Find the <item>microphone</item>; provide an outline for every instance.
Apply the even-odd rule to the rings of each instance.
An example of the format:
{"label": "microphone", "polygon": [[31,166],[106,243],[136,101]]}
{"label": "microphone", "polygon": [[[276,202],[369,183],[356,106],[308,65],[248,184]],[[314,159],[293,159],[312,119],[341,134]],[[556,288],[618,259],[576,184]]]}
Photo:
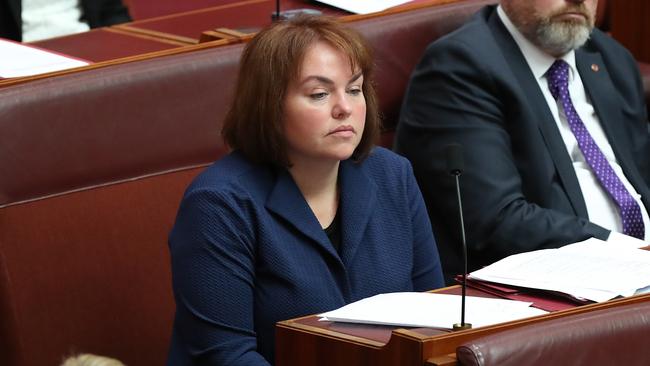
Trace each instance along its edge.
{"label": "microphone", "polygon": [[452,143],[445,147],[447,169],[450,175],[455,176],[456,190],[458,203],[461,232],[462,246],[462,252],[464,267],[462,276],[461,315],[461,322],[453,324],[453,330],[455,331],[469,329],[473,328],[471,324],[465,322],[466,283],[467,271],[467,249],[463,214],[459,179],[464,168],[464,164],[462,146],[456,143]]}
{"label": "microphone", "polygon": [[280,10],[280,0],[276,0],[276,10],[271,15],[272,21],[277,21],[288,20],[292,18],[302,14],[307,15],[317,16],[321,16],[322,12],[318,10],[314,9],[305,8],[301,9],[294,9],[283,11]]}
{"label": "microphone", "polygon": [[276,0],[276,9],[275,13],[272,14],[272,21],[276,21],[280,19],[280,0]]}

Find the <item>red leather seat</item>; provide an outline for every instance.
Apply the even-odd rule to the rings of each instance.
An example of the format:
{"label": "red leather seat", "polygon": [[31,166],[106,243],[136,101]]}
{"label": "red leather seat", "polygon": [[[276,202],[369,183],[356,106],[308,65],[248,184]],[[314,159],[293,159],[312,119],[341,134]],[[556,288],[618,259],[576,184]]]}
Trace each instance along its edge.
{"label": "red leather seat", "polygon": [[516,366],[525,365],[529,366],[566,365],[576,366],[583,365],[624,365],[628,366],[639,365],[648,365],[650,358],[650,348],[647,344],[647,337],[650,332],[650,303],[645,302],[591,312],[547,321],[482,337],[466,343],[457,348],[456,355],[460,365],[469,366]]}

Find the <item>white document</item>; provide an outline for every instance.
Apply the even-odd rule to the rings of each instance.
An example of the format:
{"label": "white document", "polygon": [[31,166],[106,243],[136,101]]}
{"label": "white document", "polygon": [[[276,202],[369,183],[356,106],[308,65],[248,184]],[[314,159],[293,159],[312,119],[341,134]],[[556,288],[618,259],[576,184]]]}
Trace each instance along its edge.
{"label": "white document", "polygon": [[631,248],[641,248],[646,246],[649,244],[644,241],[618,232],[612,231],[608,237],[607,242],[613,244],[617,246],[623,246]]}
{"label": "white document", "polygon": [[484,268],[469,274],[468,278],[516,286],[561,292],[578,298],[601,302],[620,296],[631,296],[650,285],[650,252],[628,246],[620,246],[593,238],[588,240],[556,249],[541,250],[513,255]]}
{"label": "white document", "polygon": [[367,14],[382,11],[392,7],[410,2],[412,0],[318,0],[318,2],[333,6],[356,14]]}
{"label": "white document", "polygon": [[6,78],[27,76],[77,67],[88,65],[88,62],[37,48],[7,40],[0,38],[0,78]]}
{"label": "white document", "polygon": [[[461,297],[457,295],[430,293],[402,292],[376,295],[347,305],[336,310],[321,314],[322,320],[356,323],[389,325],[415,327],[452,328],[453,324],[460,323],[461,311]],[[466,312],[465,321],[475,327],[479,327],[545,314],[546,311],[530,307],[531,303],[510,300],[473,297],[466,297]]]}

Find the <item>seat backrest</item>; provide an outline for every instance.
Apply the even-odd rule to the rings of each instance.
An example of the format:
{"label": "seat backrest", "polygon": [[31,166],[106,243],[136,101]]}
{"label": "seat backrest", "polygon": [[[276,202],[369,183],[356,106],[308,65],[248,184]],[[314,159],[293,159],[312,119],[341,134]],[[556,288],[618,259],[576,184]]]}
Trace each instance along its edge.
{"label": "seat backrest", "polygon": [[599,0],[598,5],[596,17],[596,21],[595,25],[601,30],[608,33],[611,29],[611,3],[605,0]]}
{"label": "seat backrest", "polygon": [[0,291],[0,365],[58,365],[63,357],[74,352],[88,352],[115,357],[130,365],[159,365],[164,363],[171,330],[174,307],[171,284],[167,239],[183,190],[203,167],[227,152],[220,138],[220,124],[231,95],[242,45],[240,44],[75,73],[0,89],[0,134],[3,138],[0,151]]}
{"label": "seat backrest", "polygon": [[644,302],[595,311],[567,317],[558,318],[494,334],[473,340],[462,345],[457,350],[457,357],[460,365],[489,366],[494,365],[505,366],[526,365],[530,366],[545,365],[647,365],[650,358],[650,349],[647,338],[650,333],[650,302]]}

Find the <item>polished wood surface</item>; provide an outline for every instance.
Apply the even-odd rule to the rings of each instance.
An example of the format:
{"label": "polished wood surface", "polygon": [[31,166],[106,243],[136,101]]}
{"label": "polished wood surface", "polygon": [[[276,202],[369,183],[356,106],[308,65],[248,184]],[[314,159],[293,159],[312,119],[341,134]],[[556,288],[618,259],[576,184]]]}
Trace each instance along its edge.
{"label": "polished wood surface", "polygon": [[[206,1],[205,4],[220,4],[211,7],[147,19],[110,27],[96,29],[82,33],[35,42],[35,46],[94,62],[113,60],[169,50],[195,44],[200,41],[227,40],[227,43],[245,41],[258,30],[271,22],[271,14],[275,9],[275,0],[230,0],[228,1]],[[606,3],[609,8],[606,27],[611,30],[612,35],[624,44],[639,60],[650,62],[650,49],[647,45],[650,34],[650,28],[644,20],[650,18],[650,2],[643,0],[627,0],[625,1],[610,1]],[[425,7],[436,6],[452,2],[459,2],[464,0],[417,0],[377,13],[362,15],[350,14],[345,11],[307,0],[283,0],[283,10],[307,8],[320,10],[329,15],[341,17],[345,22],[351,22],[372,17],[383,16]],[[222,44],[218,42],[214,46]]]}
{"label": "polished wood surface", "polygon": [[37,47],[93,62],[99,62],[175,48],[185,45],[184,43],[176,42],[170,40],[128,33],[112,28],[97,28],[90,31],[67,36],[58,37],[30,43],[32,45]]}
{"label": "polished wood surface", "polygon": [[[227,28],[248,33],[253,33],[271,23],[273,14],[276,8],[276,2],[272,0],[246,0],[238,2],[182,13],[123,24],[115,27],[131,32],[150,35],[182,42],[189,44],[198,43],[202,32],[216,28]],[[301,8],[319,10],[324,14],[335,16],[341,16],[350,14],[341,10],[321,5],[317,3],[303,0],[287,0],[282,2],[282,10],[288,10]]]}
{"label": "polished wood surface", "polygon": [[[399,6],[390,8],[380,12],[368,14],[353,14],[340,10],[329,7],[323,6],[318,7],[317,10],[321,10],[327,15],[336,16],[344,22],[352,22],[404,12],[411,11],[428,7],[437,6],[449,3],[462,1],[464,0],[414,0],[410,2]],[[253,36],[262,26],[244,26],[237,29],[222,27],[215,29],[209,29],[202,32],[199,42],[205,42],[223,39],[231,39],[234,37],[241,37],[245,35]],[[304,1],[296,0],[284,1],[284,5],[287,9],[308,8],[303,5]],[[269,24],[268,20],[264,15],[258,18],[258,24]]]}
{"label": "polished wood surface", "polygon": [[[455,350],[459,345],[482,336],[552,319],[580,314],[602,309],[611,308],[627,304],[650,301],[650,294],[581,306],[536,317],[489,326],[455,332],[440,329],[420,328],[375,327],[371,326],[350,324],[343,326],[328,322],[318,322],[315,315],[279,322],[276,327],[276,366],[320,366],[342,364],[377,365],[381,366],[398,365],[410,366],[433,365],[455,365]],[[454,288],[448,288],[441,291],[448,292]]]}
{"label": "polished wood surface", "polygon": [[128,8],[132,19],[139,20],[179,13],[199,9],[243,1],[241,0],[121,0]]}
{"label": "polished wood surface", "polygon": [[110,66],[140,61],[160,57],[168,56],[183,53],[188,53],[214,47],[218,47],[230,44],[243,42],[245,39],[222,39],[217,41],[194,45],[173,48],[165,50],[136,55],[94,63],[87,66],[58,71],[23,77],[0,79],[0,87],[7,87],[32,81],[39,80],[80,72],[108,67]]}
{"label": "polished wood surface", "polygon": [[[87,32],[35,42],[36,46],[96,63],[84,67],[18,78],[0,79],[0,88],[40,79],[131,62],[187,52],[193,52],[201,49],[248,41],[252,38],[261,25],[246,29],[235,29],[218,26],[211,28],[196,27],[206,33],[205,43],[195,44],[202,35],[197,33],[196,40],[176,34],[171,34],[149,30],[138,29],[131,24],[144,24],[135,22],[124,25],[95,29]],[[332,8],[326,11],[331,15],[340,14],[343,21],[350,22],[420,9],[464,0],[414,0],[412,2],[377,13],[362,15],[354,15]],[[217,7],[225,12],[221,16],[228,14],[227,7],[237,7],[244,15],[240,14],[239,24],[253,24],[246,19],[246,6],[265,6],[263,23],[270,22],[270,11],[268,11],[271,0],[245,0]],[[287,8],[292,9],[303,7],[305,0],[288,0],[284,2]],[[151,21],[165,20],[171,22],[179,21],[172,19],[188,17],[187,13],[158,18]],[[216,9],[212,8],[189,13],[211,12]],[[218,20],[213,24],[222,24]]]}

